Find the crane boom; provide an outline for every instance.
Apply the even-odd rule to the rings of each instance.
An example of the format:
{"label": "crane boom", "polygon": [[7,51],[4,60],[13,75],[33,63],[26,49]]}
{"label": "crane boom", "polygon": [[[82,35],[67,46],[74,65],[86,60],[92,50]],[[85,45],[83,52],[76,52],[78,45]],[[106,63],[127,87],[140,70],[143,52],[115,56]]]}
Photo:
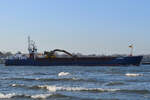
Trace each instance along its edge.
{"label": "crane boom", "polygon": [[45,51],[44,54],[45,54],[49,57],[50,57],[54,56],[55,52],[63,52],[68,55],[72,57],[76,57],[77,56],[73,55],[70,53],[64,50],[58,49],[54,49],[54,50],[49,52]]}

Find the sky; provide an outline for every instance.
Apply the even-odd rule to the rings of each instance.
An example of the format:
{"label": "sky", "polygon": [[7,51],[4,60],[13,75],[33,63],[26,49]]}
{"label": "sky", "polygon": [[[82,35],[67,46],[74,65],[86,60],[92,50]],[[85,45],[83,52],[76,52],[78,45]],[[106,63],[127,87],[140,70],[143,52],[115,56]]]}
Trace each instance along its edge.
{"label": "sky", "polygon": [[27,52],[27,37],[30,36],[36,43],[39,52],[48,51],[55,49],[55,48],[67,50],[67,51],[71,52],[87,54],[107,54],[105,55],[114,54],[129,54],[131,50],[127,47],[131,44],[135,45],[134,46],[134,55],[145,54],[150,54],[150,12],[150,0],[0,0],[0,51],[10,51],[14,53],[18,51]]}

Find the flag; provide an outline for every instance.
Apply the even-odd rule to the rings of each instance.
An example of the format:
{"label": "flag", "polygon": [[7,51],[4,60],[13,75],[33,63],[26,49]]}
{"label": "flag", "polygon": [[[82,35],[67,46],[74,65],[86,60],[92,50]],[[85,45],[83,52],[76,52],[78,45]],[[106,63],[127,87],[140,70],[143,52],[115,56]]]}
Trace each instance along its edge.
{"label": "flag", "polygon": [[129,48],[133,48],[133,45],[129,45]]}

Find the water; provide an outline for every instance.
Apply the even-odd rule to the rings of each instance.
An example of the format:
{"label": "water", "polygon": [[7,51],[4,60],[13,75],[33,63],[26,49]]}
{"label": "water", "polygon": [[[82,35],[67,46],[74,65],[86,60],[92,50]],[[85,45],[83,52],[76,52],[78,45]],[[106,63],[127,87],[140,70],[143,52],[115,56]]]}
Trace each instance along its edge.
{"label": "water", "polygon": [[142,65],[139,67],[132,66],[128,67],[93,67],[71,66],[68,67],[64,66],[59,66],[45,67],[23,66],[8,66],[0,65],[0,99],[7,100],[32,100],[36,99],[49,100],[150,100],[150,65]]}

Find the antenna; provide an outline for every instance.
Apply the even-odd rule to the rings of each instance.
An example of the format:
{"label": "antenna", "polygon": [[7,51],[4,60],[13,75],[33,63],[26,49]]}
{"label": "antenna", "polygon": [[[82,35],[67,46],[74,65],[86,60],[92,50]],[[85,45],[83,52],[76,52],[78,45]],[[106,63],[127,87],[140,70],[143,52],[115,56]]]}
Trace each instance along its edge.
{"label": "antenna", "polygon": [[30,36],[28,36],[28,51],[30,48]]}

